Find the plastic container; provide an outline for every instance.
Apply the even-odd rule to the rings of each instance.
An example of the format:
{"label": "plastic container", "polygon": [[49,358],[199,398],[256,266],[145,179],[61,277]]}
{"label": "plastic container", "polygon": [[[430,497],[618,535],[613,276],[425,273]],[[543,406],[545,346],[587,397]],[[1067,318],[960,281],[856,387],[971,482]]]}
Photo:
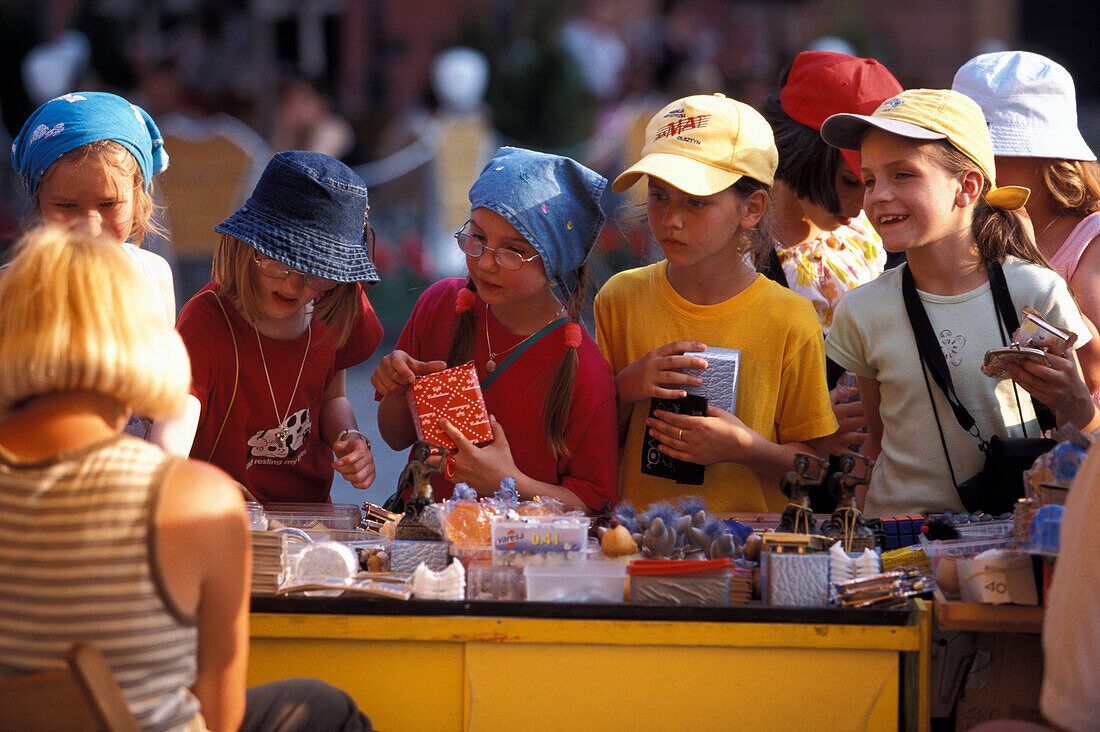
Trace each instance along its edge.
{"label": "plastic container", "polygon": [[934,571],[938,565],[940,560],[945,557],[955,559],[971,557],[993,548],[1012,548],[1015,540],[1012,532],[1001,536],[992,536],[963,538],[952,540],[938,540],[930,541],[922,534],[919,539],[921,546],[932,565]]}
{"label": "plastic container", "polygon": [[991,537],[1002,537],[1013,532],[1015,524],[1013,519],[973,522],[954,525],[961,538],[971,539]]}
{"label": "plastic container", "polygon": [[623,602],[626,567],[622,562],[594,560],[576,564],[552,566],[526,566],[523,571],[526,581],[527,601],[614,603]]}
{"label": "plastic container", "polygon": [[521,601],[526,599],[526,586],[522,568],[507,566],[497,566],[488,560],[473,560],[466,566],[467,582],[466,587],[467,599],[472,600]]}
{"label": "plastic container", "polygon": [[362,517],[359,507],[353,504],[289,503],[270,503],[264,506],[264,513],[272,524],[271,528],[275,528],[274,521],[284,526],[306,529],[325,527],[334,529],[353,530],[359,528]]}
{"label": "plastic container", "polygon": [[645,559],[635,560],[628,565],[627,572],[630,576],[630,603],[674,605],[730,605],[730,580],[733,569],[732,561],[727,558],[712,560],[685,560]]}
{"label": "plastic container", "polygon": [[493,564],[523,567],[529,564],[542,564],[547,565],[583,561],[587,555],[589,519],[580,517],[561,516],[530,518],[526,520],[516,520],[494,519],[491,524],[491,543]]}

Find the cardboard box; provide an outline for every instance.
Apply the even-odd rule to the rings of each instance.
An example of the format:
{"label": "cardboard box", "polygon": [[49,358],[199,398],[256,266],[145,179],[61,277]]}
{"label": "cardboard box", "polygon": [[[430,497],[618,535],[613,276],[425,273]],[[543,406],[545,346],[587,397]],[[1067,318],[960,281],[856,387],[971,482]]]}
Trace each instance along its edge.
{"label": "cardboard box", "polygon": [[472,363],[419,377],[406,394],[418,439],[429,441],[452,450],[457,446],[438,426],[439,418],[447,418],[467,439],[476,444],[490,443],[494,437],[475,368]]}
{"label": "cardboard box", "polygon": [[1032,563],[1030,556],[998,550],[989,550],[975,557],[957,560],[961,600],[965,602],[992,604],[1038,605],[1038,599]]}
{"label": "cardboard box", "polygon": [[977,636],[975,657],[964,683],[955,714],[955,730],[960,731],[994,720],[1019,720],[1044,724],[1039,708],[1039,699],[1042,676],[1043,658],[1040,636],[1035,634],[981,633]]}

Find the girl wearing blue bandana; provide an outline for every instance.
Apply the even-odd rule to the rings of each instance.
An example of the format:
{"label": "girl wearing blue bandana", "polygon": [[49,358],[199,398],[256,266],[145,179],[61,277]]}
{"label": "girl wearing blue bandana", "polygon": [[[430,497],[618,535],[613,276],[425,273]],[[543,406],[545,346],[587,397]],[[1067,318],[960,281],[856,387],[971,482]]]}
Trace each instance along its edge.
{"label": "girl wearing blue bandana", "polygon": [[[158,254],[139,248],[146,232],[156,229],[152,219],[154,204],[151,189],[153,176],[167,168],[168,159],[159,130],[146,111],[116,95],[102,92],[73,92],[44,103],[26,121],[12,146],[11,161],[34,205],[26,221],[31,224],[43,222],[84,228],[95,237],[105,232],[118,240],[146,283],[149,302],[172,323],[176,314],[173,278],[169,264]],[[125,431],[143,438],[150,433],[150,423],[143,418],[133,416]]]}
{"label": "girl wearing blue bandana", "polygon": [[11,161],[34,205],[28,221],[83,226],[96,236],[105,231],[118,239],[149,285],[150,293],[171,323],[176,318],[172,269],[160,255],[139,248],[146,232],[154,229],[153,216],[152,177],[168,168],[168,159],[159,130],[145,111],[114,94],[99,92],[74,92],[54,99],[40,106],[24,124],[12,147]]}

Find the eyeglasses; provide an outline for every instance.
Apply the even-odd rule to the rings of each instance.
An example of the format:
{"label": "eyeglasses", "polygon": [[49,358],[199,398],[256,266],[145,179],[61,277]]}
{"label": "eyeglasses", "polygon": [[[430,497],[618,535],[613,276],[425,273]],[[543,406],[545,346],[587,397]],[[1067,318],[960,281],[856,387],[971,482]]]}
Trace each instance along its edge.
{"label": "eyeglasses", "polygon": [[302,277],[305,285],[319,292],[326,292],[332,289],[339,283],[335,280],[311,275],[289,267],[283,263],[269,257],[254,254],[254,261],[261,272],[266,276],[276,279],[286,279],[292,274],[297,274]]}
{"label": "eyeglasses", "polygon": [[466,228],[470,223],[469,219],[454,235],[461,250],[468,256],[475,259],[480,258],[486,250],[492,252],[495,261],[501,268],[512,271],[519,270],[525,262],[529,262],[539,257],[538,253],[526,258],[515,250],[489,247],[481,242],[478,238],[466,232]]}

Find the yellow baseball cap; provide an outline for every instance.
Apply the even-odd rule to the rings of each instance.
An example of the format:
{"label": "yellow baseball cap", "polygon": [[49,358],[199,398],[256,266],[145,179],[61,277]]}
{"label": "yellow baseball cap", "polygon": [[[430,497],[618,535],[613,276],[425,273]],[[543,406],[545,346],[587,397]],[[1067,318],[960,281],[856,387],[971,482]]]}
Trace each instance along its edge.
{"label": "yellow baseball cap", "polygon": [[769,186],[773,183],[778,157],[772,130],[764,118],[752,107],[719,94],[690,96],[670,103],[652,118],[646,128],[646,142],[642,150],[642,158],[616,178],[612,187],[617,194],[629,189],[643,174],[656,177],[692,195],[707,196],[725,190],[745,175]]}
{"label": "yellow baseball cap", "polygon": [[910,139],[928,141],[945,139],[974,162],[990,183],[991,189],[985,198],[991,206],[1008,210],[1020,209],[1026,202],[1030,192],[1027,188],[1015,186],[996,188],[994,154],[989,131],[981,108],[967,96],[951,90],[933,89],[912,89],[903,92],[883,102],[871,115],[837,114],[826,119],[821,128],[821,135],[828,144],[841,149],[858,150],[864,134],[872,127]]}

